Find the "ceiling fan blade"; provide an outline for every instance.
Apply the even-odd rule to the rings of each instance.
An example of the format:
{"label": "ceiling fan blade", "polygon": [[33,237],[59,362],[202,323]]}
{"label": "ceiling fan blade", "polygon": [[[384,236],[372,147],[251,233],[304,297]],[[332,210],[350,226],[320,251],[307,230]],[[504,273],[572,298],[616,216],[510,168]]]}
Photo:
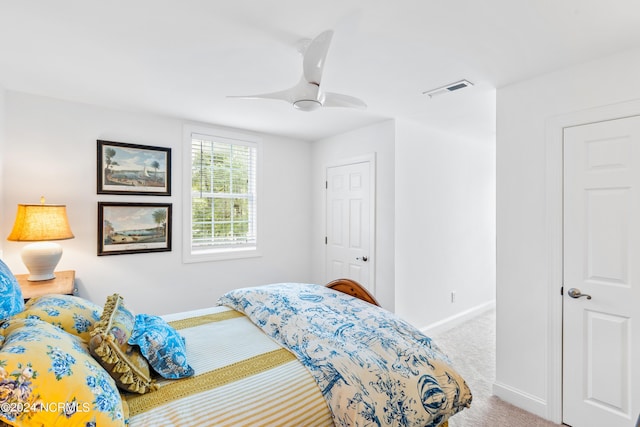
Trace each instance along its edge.
{"label": "ceiling fan blade", "polygon": [[315,84],[319,86],[321,81],[323,69],[325,61],[333,34],[333,30],[327,30],[319,35],[311,41],[304,54],[303,63],[303,75],[307,82]]}
{"label": "ceiling fan blade", "polygon": [[272,99],[285,101],[295,106],[296,108],[305,110],[305,102],[311,102],[314,110],[321,105],[319,98],[319,88],[317,85],[309,83],[303,77],[296,85],[288,89],[281,91],[269,93],[244,96],[226,96],[229,98],[256,99]]}
{"label": "ceiling fan blade", "polygon": [[297,86],[292,88],[281,91],[274,92],[270,93],[251,95],[247,95],[227,96],[227,98],[253,99],[268,99],[281,100],[285,101],[289,103],[293,103],[297,97],[297,95],[299,92]]}
{"label": "ceiling fan blade", "polygon": [[352,96],[337,93],[325,92],[323,95],[323,101],[322,103],[324,107],[342,107],[351,108],[366,109],[367,107],[366,103],[360,99]]}

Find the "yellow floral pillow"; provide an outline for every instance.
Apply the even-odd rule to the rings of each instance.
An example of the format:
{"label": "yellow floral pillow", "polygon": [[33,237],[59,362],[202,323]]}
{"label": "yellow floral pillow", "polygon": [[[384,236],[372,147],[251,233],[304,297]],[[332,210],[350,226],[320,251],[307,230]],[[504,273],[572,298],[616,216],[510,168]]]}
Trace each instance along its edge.
{"label": "yellow floral pillow", "polygon": [[86,426],[90,425],[105,426],[124,426],[128,417],[126,407],[112,378],[88,352],[85,344],[75,336],[71,335],[48,323],[35,319],[10,319],[5,340],[0,349],[0,421],[13,426],[48,426],[61,425]]}
{"label": "yellow floral pillow", "polygon": [[128,341],[132,334],[135,321],[135,315],[125,307],[123,298],[118,293],[107,298],[100,321],[94,325],[89,343],[89,349],[91,353],[111,375],[119,387],[125,390],[142,394],[156,389],[156,385],[152,379],[149,364],[140,351],[139,347],[130,345]]}
{"label": "yellow floral pillow", "polygon": [[79,297],[67,295],[45,295],[40,297],[29,300],[25,306],[25,310],[13,316],[13,318],[32,318],[39,319],[58,327],[65,331],[81,338],[84,342],[88,342],[90,338],[90,331],[93,327],[94,323],[99,320],[102,312],[102,307],[87,300]]}

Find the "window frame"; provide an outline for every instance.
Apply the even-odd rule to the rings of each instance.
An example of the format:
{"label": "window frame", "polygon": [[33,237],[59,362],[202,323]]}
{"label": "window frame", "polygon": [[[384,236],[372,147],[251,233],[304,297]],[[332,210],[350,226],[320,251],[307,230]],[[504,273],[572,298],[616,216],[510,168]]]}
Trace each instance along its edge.
{"label": "window frame", "polygon": [[[262,179],[262,140],[254,135],[220,129],[213,127],[185,124],[183,128],[183,147],[182,151],[183,162],[182,184],[183,196],[183,226],[182,253],[183,263],[190,263],[236,259],[256,257],[262,256],[260,249],[261,234],[261,211],[260,207]],[[255,194],[256,204],[254,225],[256,229],[256,244],[248,246],[244,245],[236,247],[231,246],[216,248],[210,248],[202,250],[194,250],[192,243],[192,162],[192,138],[194,134],[202,135],[227,142],[237,141],[239,145],[253,145],[256,149],[256,177]]]}

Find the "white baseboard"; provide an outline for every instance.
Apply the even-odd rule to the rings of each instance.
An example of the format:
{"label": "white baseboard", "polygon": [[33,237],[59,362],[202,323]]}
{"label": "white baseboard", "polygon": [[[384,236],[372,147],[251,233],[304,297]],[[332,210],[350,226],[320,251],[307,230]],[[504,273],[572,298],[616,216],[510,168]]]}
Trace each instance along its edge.
{"label": "white baseboard", "polygon": [[506,402],[511,404],[524,410],[546,419],[548,414],[548,407],[547,402],[540,398],[527,393],[504,384],[497,382],[493,383],[493,394]]}
{"label": "white baseboard", "polygon": [[493,300],[486,303],[481,304],[477,306],[427,326],[419,329],[426,335],[435,335],[446,331],[460,324],[496,307],[496,302]]}

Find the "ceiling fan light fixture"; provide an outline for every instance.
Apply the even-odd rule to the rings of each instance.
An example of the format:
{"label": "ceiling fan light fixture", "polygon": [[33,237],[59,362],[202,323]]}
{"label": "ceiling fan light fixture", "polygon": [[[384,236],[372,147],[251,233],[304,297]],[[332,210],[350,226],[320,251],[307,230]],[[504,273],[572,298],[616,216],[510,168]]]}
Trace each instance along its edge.
{"label": "ceiling fan light fixture", "polygon": [[315,100],[307,99],[301,99],[303,100],[298,100],[293,102],[293,107],[299,110],[308,112],[313,111],[318,109],[323,106],[322,105],[319,101]]}

